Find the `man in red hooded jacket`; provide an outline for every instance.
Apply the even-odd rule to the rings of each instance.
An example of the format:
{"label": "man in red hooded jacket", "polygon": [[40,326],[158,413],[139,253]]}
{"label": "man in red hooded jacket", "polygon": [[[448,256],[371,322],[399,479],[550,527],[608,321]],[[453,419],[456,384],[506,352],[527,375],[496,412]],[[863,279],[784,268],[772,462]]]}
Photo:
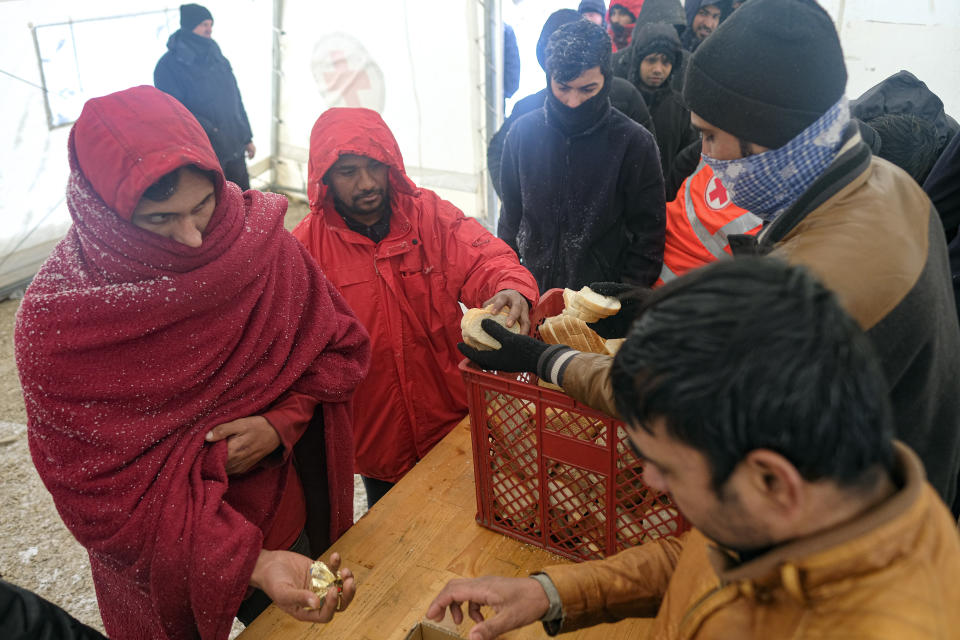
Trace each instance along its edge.
{"label": "man in red hooded jacket", "polygon": [[507,245],[432,191],[419,188],[406,176],[402,156],[393,135],[376,111],[336,107],[319,116],[311,135],[308,187],[310,214],[293,232],[306,246],[370,332],[374,366],[358,389],[354,420],[357,471],[363,476],[371,506],[467,414],[465,386],[457,367],[461,357],[455,345],[461,340],[459,301],[470,307],[509,308],[509,325],[519,322],[524,333],[529,329],[528,307],[538,300],[538,284]]}
{"label": "man in red hooded jacket", "polygon": [[88,101],[72,130],[69,142],[71,172],[66,199],[74,224],[31,283],[18,312],[15,337],[16,357],[28,415],[28,435],[33,460],[67,527],[88,552],[105,630],[112,638],[226,639],[236,615],[247,623],[271,601],[301,620],[326,623],[353,595],[354,581],[346,569],[342,597],[322,600],[306,588],[311,559],[352,524],[351,398],[369,363],[368,334],[304,249],[283,229],[284,197],[241,189],[225,179],[209,141],[196,119],[175,99],[153,87],[138,87]]}

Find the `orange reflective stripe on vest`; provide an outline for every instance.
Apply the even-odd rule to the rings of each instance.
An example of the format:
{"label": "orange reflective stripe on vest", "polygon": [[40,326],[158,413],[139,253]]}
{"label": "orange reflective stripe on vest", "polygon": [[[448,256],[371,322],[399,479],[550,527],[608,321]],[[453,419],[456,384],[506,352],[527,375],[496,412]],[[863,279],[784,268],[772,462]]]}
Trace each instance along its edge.
{"label": "orange reflective stripe on vest", "polygon": [[675,199],[666,205],[666,233],[664,253],[664,262],[658,285],[668,282],[692,269],[707,264],[730,254],[729,244],[727,238],[730,234],[757,234],[762,227],[762,219],[730,202],[725,188],[702,160],[695,172],[685,180]]}

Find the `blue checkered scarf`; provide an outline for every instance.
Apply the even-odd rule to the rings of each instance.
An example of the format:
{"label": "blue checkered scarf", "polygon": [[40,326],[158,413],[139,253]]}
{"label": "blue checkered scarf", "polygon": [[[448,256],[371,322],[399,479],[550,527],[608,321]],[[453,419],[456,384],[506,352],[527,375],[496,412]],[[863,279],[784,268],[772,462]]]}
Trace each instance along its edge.
{"label": "blue checkered scarf", "polygon": [[827,168],[841,145],[844,130],[851,118],[847,99],[844,95],[826,113],[782,147],[755,155],[731,160],[717,160],[704,155],[703,158],[726,189],[732,203],[755,214],[768,223],[793,204]]}

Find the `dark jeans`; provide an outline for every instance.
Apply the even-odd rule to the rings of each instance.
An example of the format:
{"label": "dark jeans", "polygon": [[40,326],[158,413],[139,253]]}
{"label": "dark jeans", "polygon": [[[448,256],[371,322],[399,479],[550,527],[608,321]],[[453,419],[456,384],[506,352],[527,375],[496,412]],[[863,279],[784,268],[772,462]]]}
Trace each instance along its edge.
{"label": "dark jeans", "polygon": [[250,188],[249,179],[245,156],[241,155],[239,159],[232,160],[221,163],[222,169],[227,180],[236,183],[244,192]]}
{"label": "dark jeans", "polygon": [[372,507],[378,501],[396,484],[363,476],[361,476],[367,495],[367,501],[368,509]]}
{"label": "dark jeans", "polygon": [[[236,616],[244,625],[248,625],[268,607],[272,602],[265,592],[259,589],[255,589],[252,594],[243,600]],[[310,547],[310,543],[305,531],[302,531],[297,539],[289,549],[290,551],[311,557]]]}

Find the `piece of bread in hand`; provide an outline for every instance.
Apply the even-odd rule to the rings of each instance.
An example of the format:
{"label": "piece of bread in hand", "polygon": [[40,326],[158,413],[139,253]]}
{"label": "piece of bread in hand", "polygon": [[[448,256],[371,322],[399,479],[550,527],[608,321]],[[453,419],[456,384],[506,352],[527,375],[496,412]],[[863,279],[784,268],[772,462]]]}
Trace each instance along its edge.
{"label": "piece of bread in hand", "polygon": [[485,308],[471,308],[466,311],[461,321],[462,336],[465,343],[477,350],[496,350],[502,348],[501,343],[485,332],[481,325],[482,320],[489,318],[503,326],[509,331],[516,334],[520,334],[520,324],[518,320],[512,327],[507,327],[506,323],[509,316],[509,308],[504,308],[497,314],[493,314],[493,304]]}
{"label": "piece of bread in hand", "polygon": [[584,310],[597,315],[602,318],[611,316],[619,312],[621,308],[620,300],[613,297],[601,295],[595,292],[588,286],[583,286],[574,299],[576,305]]}
{"label": "piece of bread in hand", "polygon": [[615,298],[601,295],[596,293],[586,285],[578,292],[565,287],[563,297],[565,307],[562,313],[569,316],[580,319],[588,323],[594,323],[601,319],[616,314],[620,309],[620,301]]}

